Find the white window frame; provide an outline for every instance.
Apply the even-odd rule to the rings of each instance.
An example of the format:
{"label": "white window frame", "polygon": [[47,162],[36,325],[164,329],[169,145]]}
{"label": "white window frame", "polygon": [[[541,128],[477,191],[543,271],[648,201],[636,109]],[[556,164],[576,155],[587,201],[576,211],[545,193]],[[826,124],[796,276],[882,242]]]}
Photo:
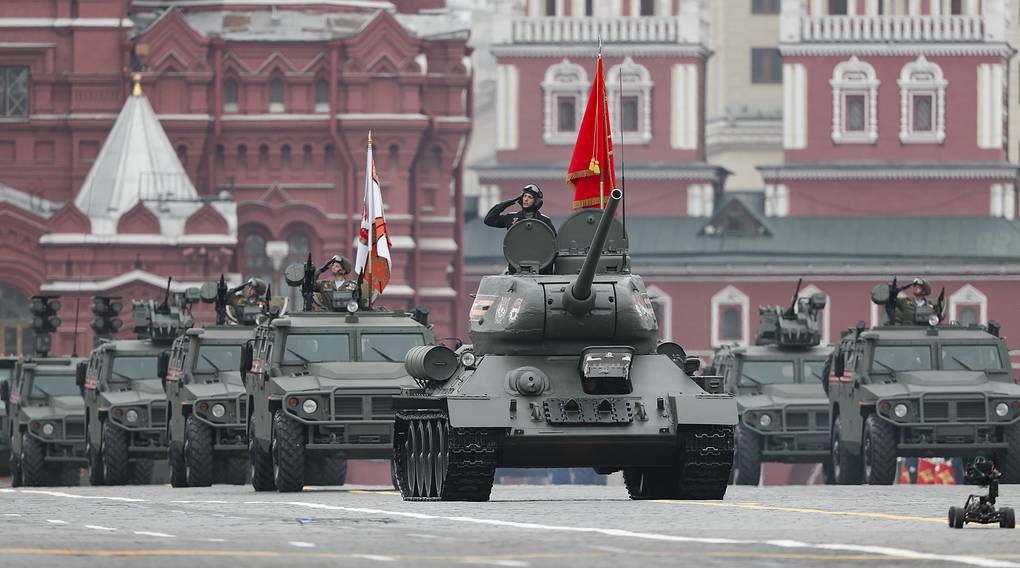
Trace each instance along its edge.
{"label": "white window frame", "polygon": [[736,287],[729,285],[712,296],[711,301],[711,319],[712,347],[718,347],[732,343],[733,339],[721,339],[722,324],[721,311],[724,306],[738,306],[741,310],[741,338],[736,342],[742,345],[749,345],[749,297]]}
{"label": "white window frame", "polygon": [[[945,97],[947,84],[940,66],[927,60],[923,54],[914,61],[904,65],[898,83],[901,95],[900,141],[905,144],[942,144],[945,139]],[[913,126],[914,119],[913,110],[913,100],[915,95],[928,95],[932,97],[932,131],[914,131]]]}
{"label": "white window frame", "polygon": [[[869,63],[859,60],[855,55],[848,60],[835,66],[830,84],[833,96],[832,105],[832,140],[837,144],[874,144],[878,138],[878,120],[877,93],[880,82],[877,78],[874,68]],[[865,127],[863,131],[847,131],[844,124],[845,114],[845,98],[849,95],[863,95],[865,99]]]}
{"label": "white window frame", "polygon": [[687,191],[687,217],[711,217],[714,212],[714,187],[710,184],[693,184],[688,186]]}
{"label": "white window frame", "polygon": [[830,332],[831,328],[832,296],[812,284],[801,290],[798,295],[798,298],[809,298],[813,295],[819,293],[824,294],[827,298],[827,302],[826,307],[822,310],[821,335],[821,339],[822,345],[829,345],[831,338]]}
{"label": "white window frame", "polygon": [[652,137],[651,102],[651,92],[653,85],[650,73],[646,67],[634,61],[631,57],[627,55],[623,62],[610,68],[606,79],[607,83],[606,88],[611,117],[614,128],[614,144],[621,144],[622,119],[620,115],[621,75],[623,79],[623,96],[638,96],[638,129],[634,131],[629,131],[624,134],[622,141],[628,144],[645,144],[651,141]]}
{"label": "white window frame", "polygon": [[558,145],[575,144],[577,137],[577,130],[570,132],[562,132],[558,130],[558,97],[571,96],[576,98],[575,113],[575,126],[579,129],[583,115],[588,90],[590,87],[584,67],[564,59],[560,63],[554,64],[547,69],[542,85],[544,96],[544,117],[543,140],[547,145]]}
{"label": "white window frame", "polygon": [[651,285],[645,290],[652,302],[658,302],[662,307],[663,318],[658,323],[663,341],[672,341],[672,297],[662,289],[655,285]]}
{"label": "white window frame", "polygon": [[783,184],[765,184],[765,191],[764,214],[768,217],[785,217],[789,216],[789,188]]}
{"label": "white window frame", "polygon": [[988,300],[987,296],[974,286],[968,283],[949,296],[949,317],[950,321],[958,321],[958,312],[960,307],[967,306],[977,306],[979,313],[979,325],[986,325],[988,321]]}
{"label": "white window frame", "polygon": [[992,184],[990,187],[990,216],[1012,220],[1016,218],[1016,191],[1013,184],[1010,183],[1006,184]]}

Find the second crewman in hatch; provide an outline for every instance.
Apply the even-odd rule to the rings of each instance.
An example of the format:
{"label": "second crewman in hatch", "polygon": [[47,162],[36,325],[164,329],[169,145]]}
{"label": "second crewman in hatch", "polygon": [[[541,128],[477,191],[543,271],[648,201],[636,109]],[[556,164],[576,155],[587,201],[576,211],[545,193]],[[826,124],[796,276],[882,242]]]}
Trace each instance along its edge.
{"label": "second crewman in hatch", "polygon": [[[524,187],[520,196],[499,203],[492,207],[484,218],[484,222],[487,226],[508,229],[519,221],[527,219],[535,219],[547,225],[555,235],[556,231],[550,218],[540,212],[543,201],[543,195],[541,189],[536,184],[529,184]],[[503,212],[515,203],[520,206],[521,210],[515,213],[504,214]]]}

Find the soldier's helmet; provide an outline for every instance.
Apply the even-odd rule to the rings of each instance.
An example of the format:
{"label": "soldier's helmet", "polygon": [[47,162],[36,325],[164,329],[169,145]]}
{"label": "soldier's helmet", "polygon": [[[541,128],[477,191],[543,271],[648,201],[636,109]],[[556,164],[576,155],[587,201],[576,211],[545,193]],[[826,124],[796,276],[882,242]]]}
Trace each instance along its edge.
{"label": "soldier's helmet", "polygon": [[930,295],[932,292],[932,288],[930,283],[928,280],[921,278],[915,278],[912,282],[912,286],[921,286],[924,295]]}
{"label": "soldier's helmet", "polygon": [[543,202],[543,193],[539,186],[535,184],[527,184],[522,190],[522,194],[530,194],[535,200],[534,204],[529,210],[537,210],[541,209]]}
{"label": "soldier's helmet", "polygon": [[253,277],[246,280],[244,288],[246,294],[253,288],[257,296],[265,295],[268,288],[267,283],[263,279]]}
{"label": "soldier's helmet", "polygon": [[323,265],[322,270],[324,271],[330,268],[334,264],[339,264],[343,273],[348,274],[352,272],[352,265],[349,259],[341,255],[334,255]]}

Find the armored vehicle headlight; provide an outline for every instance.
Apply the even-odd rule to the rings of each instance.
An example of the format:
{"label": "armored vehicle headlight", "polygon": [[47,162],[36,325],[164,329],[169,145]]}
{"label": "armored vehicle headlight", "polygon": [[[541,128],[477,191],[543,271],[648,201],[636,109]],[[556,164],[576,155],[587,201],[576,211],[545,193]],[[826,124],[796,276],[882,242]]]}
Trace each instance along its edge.
{"label": "armored vehicle headlight", "polygon": [[216,418],[221,418],[226,414],[226,409],[224,405],[217,403],[212,406],[211,410],[211,414]]}
{"label": "armored vehicle headlight", "polygon": [[758,421],[760,426],[767,428],[772,424],[773,420],[770,414],[765,413],[760,416]]}
{"label": "armored vehicle headlight", "polygon": [[1008,415],[1009,411],[1009,405],[1005,402],[999,402],[995,407],[995,414],[1000,417],[1004,417]]}
{"label": "armored vehicle headlight", "polygon": [[934,314],[932,314],[928,319],[928,324],[933,327],[938,325],[940,321],[938,315]]}
{"label": "armored vehicle headlight", "polygon": [[312,414],[316,412],[318,408],[318,405],[316,401],[312,399],[305,399],[301,406],[303,412],[307,414]]}
{"label": "armored vehicle headlight", "polygon": [[126,410],[125,417],[126,421],[132,423],[137,422],[139,417],[139,413],[134,409]]}
{"label": "armored vehicle headlight", "polygon": [[358,311],[358,306],[359,308],[358,302],[355,300],[349,300],[346,305],[346,309],[349,313],[353,313]]}
{"label": "armored vehicle headlight", "polygon": [[464,351],[460,356],[460,360],[461,364],[465,367],[472,367],[476,364],[477,359],[474,353],[470,351]]}
{"label": "armored vehicle headlight", "polygon": [[896,404],[893,410],[896,417],[899,418],[904,418],[908,413],[909,409],[907,405],[903,403],[898,403],[900,404]]}
{"label": "armored vehicle headlight", "polygon": [[42,432],[44,435],[49,436],[53,435],[55,429],[52,423],[45,423],[42,427]]}

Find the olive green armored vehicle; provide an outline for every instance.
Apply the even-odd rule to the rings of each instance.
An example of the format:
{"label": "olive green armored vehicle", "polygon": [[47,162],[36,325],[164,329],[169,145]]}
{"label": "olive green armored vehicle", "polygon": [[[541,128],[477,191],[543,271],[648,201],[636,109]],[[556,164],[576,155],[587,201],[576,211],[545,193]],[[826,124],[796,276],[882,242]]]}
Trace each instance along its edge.
{"label": "olive green armored vehicle", "polygon": [[0,396],[7,404],[9,423],[10,460],[13,486],[66,486],[79,484],[81,467],[85,465],[84,404],[75,383],[75,368],[82,358],[27,358],[18,362],[11,378],[0,383]]}
{"label": "olive green armored vehicle", "polygon": [[418,309],[413,313],[375,309],[348,290],[323,291],[313,283],[316,272],[310,261],[303,268],[299,263],[286,268],[287,282],[302,289],[305,310],[278,317],[257,327],[253,343],[243,351],[241,367],[247,392],[249,454],[252,486],[257,490],[300,491],[306,484],[337,485],[346,482],[346,459],[392,459],[393,397],[402,388],[414,384],[404,369],[403,359],[411,348],[435,343],[435,337],[427,322],[427,312]]}
{"label": "olive green armored vehicle", "polygon": [[[8,475],[11,458],[10,443],[10,424],[5,402],[0,398],[0,476]],[[0,385],[4,381],[11,379],[13,375],[13,371],[17,362],[17,357],[0,357]]]}
{"label": "olive green armored vehicle", "polygon": [[86,446],[89,480],[92,485],[146,484],[151,482],[155,460],[162,460],[167,458],[167,404],[162,382],[158,375],[158,362],[160,354],[169,349],[174,339],[194,324],[189,305],[198,299],[198,288],[170,296],[169,285],[167,295],[161,304],[151,301],[133,301],[134,331],[138,339],[103,341],[93,350],[88,361],[78,366],[78,379],[86,407]]}
{"label": "olive green armored vehicle", "polygon": [[482,278],[470,314],[471,353],[457,354],[443,346],[413,349],[406,358],[407,371],[420,383],[393,401],[397,413],[393,443],[399,488],[405,500],[488,500],[497,467],[594,467],[600,474],[621,470],[631,498],[723,499],[730,475],[737,408],[733,395],[721,391],[721,381],[703,388],[694,372],[700,364],[675,343],[657,344],[658,324],[642,279],[630,271],[627,238],[621,223],[613,218],[622,193],[614,189],[605,211],[580,210],[564,222],[557,235],[541,221],[521,220],[508,230],[503,245],[509,273]]}
{"label": "olive green armored vehicle", "polygon": [[790,307],[759,306],[760,327],[754,346],[731,345],[718,349],[704,374],[723,376],[726,391],[735,394],[738,411],[733,475],[734,483],[742,485],[758,485],[763,462],[794,463],[822,463],[826,479],[830,479],[828,400],[822,385],[825,362],[832,348],[820,346],[818,315],[828,301],[822,293],[806,298],[798,298],[800,282]]}
{"label": "olive green armored vehicle", "polygon": [[831,457],[837,484],[892,484],[896,477],[896,461],[899,456],[973,458],[977,456],[993,457],[1005,483],[1020,483],[1020,386],[1014,382],[1006,341],[999,334],[999,324],[990,321],[987,326],[940,323],[941,315],[927,305],[913,308],[912,323],[894,324],[908,318],[896,313],[896,283],[879,285],[872,291],[872,302],[886,306],[886,324],[868,329],[863,322],[844,332],[828,362],[826,387],[831,411]]}

